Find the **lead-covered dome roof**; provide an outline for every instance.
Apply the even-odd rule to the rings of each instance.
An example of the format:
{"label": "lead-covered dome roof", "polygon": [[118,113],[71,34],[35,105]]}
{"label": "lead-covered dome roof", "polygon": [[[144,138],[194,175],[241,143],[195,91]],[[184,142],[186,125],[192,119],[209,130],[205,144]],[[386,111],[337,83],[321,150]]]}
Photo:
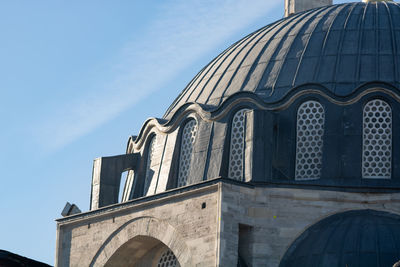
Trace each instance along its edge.
{"label": "lead-covered dome roof", "polygon": [[290,247],[282,259],[279,267],[292,266],[344,266],[359,267],[372,266],[376,267],[391,266],[395,263],[400,260],[400,216],[386,212],[371,210],[356,210],[333,215],[321,221],[307,229],[303,234],[298,237]]}
{"label": "lead-covered dome roof", "polygon": [[166,112],[164,118],[170,118],[174,112],[186,103],[194,102],[205,105],[212,109],[219,107],[226,99],[238,92],[252,92],[268,103],[279,101],[293,89],[306,84],[318,84],[324,87],[336,96],[344,96],[348,95],[365,83],[380,81],[398,87],[399,82],[400,18],[400,7],[396,2],[363,3],[359,2],[345,4],[333,5],[302,12],[268,25],[238,41],[218,56],[199,72],[181,93]]}

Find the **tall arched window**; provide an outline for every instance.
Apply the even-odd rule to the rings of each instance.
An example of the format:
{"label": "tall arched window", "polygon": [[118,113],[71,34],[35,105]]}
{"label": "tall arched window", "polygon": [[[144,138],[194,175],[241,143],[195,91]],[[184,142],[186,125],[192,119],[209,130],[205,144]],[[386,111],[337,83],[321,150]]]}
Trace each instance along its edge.
{"label": "tall arched window", "polygon": [[392,145],[392,110],[388,103],[379,99],[370,100],[364,107],[363,114],[363,144],[362,167],[362,178],[391,178],[391,167]]}
{"label": "tall arched window", "polygon": [[143,195],[145,196],[154,194],[154,187],[151,191],[150,189],[151,183],[153,179],[155,171],[152,167],[154,150],[155,145],[156,141],[156,136],[153,136],[148,146],[148,150],[146,166],[146,172],[144,184]]}
{"label": "tall arched window", "polygon": [[197,125],[195,120],[191,118],[185,125],[182,132],[180,151],[179,163],[178,182],[178,187],[184,186],[188,184],[188,179],[191,163],[191,159],[193,148],[193,146],[197,132]]}
{"label": "tall arched window", "polygon": [[302,103],[297,112],[297,134],[295,179],[301,180],[312,179],[317,179],[321,177],[322,161],[323,135],[324,135],[324,108],[318,101],[307,101]]}
{"label": "tall arched window", "polygon": [[180,265],[176,257],[173,252],[169,249],[163,253],[160,258],[158,262],[157,267],[179,267]]}
{"label": "tall arched window", "polygon": [[246,129],[245,124],[245,113],[249,109],[242,109],[237,111],[233,117],[232,124],[230,144],[229,169],[228,173],[228,177],[236,180],[243,181],[244,155],[244,149],[245,133]]}

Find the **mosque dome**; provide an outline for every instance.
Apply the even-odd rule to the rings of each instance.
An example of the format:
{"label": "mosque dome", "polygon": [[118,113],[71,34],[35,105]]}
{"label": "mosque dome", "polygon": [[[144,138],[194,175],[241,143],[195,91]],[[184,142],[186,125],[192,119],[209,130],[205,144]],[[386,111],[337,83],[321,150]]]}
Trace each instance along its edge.
{"label": "mosque dome", "polygon": [[370,210],[355,210],[333,215],[308,228],[302,235],[296,239],[286,253],[281,262],[279,267],[292,266],[378,266],[392,266],[400,257],[399,251],[400,243],[400,216],[385,212]]}
{"label": "mosque dome", "polygon": [[164,117],[169,118],[186,103],[198,103],[211,110],[217,109],[227,99],[240,92],[249,92],[258,96],[266,103],[273,103],[280,101],[295,90],[305,85],[317,85],[334,97],[347,97],[363,85],[378,81],[398,87],[399,79],[400,20],[394,19],[400,15],[400,6],[394,2],[356,2],[322,7],[295,14],[277,21],[258,30],[235,43],[219,55],[200,71],[180,94],[168,109]]}
{"label": "mosque dome", "polygon": [[[189,114],[195,113],[203,125],[199,128],[202,148],[196,149],[210,152],[192,160],[203,163],[205,169],[216,166],[212,153],[219,151],[215,157],[221,159],[218,171],[199,170],[197,181],[218,177],[231,178],[246,182],[328,186],[339,187],[343,190],[385,188],[400,188],[400,151],[395,140],[400,139],[400,131],[396,114],[400,114],[400,96],[399,92],[400,72],[400,7],[397,3],[388,1],[368,1],[324,6],[293,14],[266,26],[233,44],[202,69],[179,95],[165,113],[164,118],[158,121],[166,131],[184,127]],[[209,130],[217,122],[225,125],[219,130],[220,138]],[[194,142],[198,125],[193,120],[192,136],[186,136]],[[183,134],[179,133],[176,141],[185,143]],[[176,145],[175,150],[181,150],[185,145]],[[182,170],[178,165],[172,168]]]}

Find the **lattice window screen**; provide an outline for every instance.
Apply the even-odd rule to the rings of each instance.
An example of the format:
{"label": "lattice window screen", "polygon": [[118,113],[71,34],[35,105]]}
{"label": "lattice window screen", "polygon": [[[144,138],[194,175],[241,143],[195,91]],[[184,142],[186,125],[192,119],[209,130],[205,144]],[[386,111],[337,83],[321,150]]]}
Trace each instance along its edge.
{"label": "lattice window screen", "polygon": [[244,150],[245,129],[246,131],[245,122],[245,113],[249,109],[242,109],[235,113],[232,122],[231,136],[230,145],[229,170],[228,174],[229,178],[241,181],[243,180]]}
{"label": "lattice window screen", "polygon": [[143,195],[145,196],[154,194],[154,192],[151,192],[149,191],[150,187],[155,171],[152,167],[154,150],[155,145],[157,136],[153,136],[151,140],[148,147],[147,161],[146,166],[146,175],[145,177]]}
{"label": "lattice window screen", "polygon": [[187,185],[190,168],[191,162],[191,157],[193,149],[193,146],[197,132],[197,125],[195,120],[191,120],[186,123],[182,132],[179,163],[178,183],[178,187]]}
{"label": "lattice window screen", "polygon": [[379,99],[375,99],[368,102],[365,106],[363,112],[363,145],[362,168],[362,178],[391,178],[391,168],[392,146],[392,110],[388,103]]}
{"label": "lattice window screen", "polygon": [[324,132],[324,109],[320,103],[316,101],[306,101],[299,107],[297,115],[297,132],[296,159],[295,178],[299,180],[313,179],[317,179],[321,177],[322,159],[323,138]]}
{"label": "lattice window screen", "polygon": [[169,248],[168,250],[164,252],[161,256],[159,261],[157,267],[178,267],[180,266],[177,260],[177,259],[173,253]]}

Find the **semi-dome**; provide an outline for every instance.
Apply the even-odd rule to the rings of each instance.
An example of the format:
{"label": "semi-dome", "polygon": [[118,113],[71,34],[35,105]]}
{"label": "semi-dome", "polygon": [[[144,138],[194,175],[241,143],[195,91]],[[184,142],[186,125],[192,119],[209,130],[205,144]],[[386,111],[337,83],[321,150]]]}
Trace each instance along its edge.
{"label": "semi-dome", "polygon": [[391,266],[399,260],[400,256],[399,248],[400,246],[400,216],[385,212],[370,210],[357,210],[336,214],[329,217],[312,226],[308,229],[299,237],[294,242],[288,250],[280,263],[280,267],[291,266],[364,266]]}
{"label": "semi-dome", "polygon": [[272,103],[280,100],[292,90],[302,85],[309,84],[318,84],[336,96],[347,96],[364,84],[379,81],[398,87],[399,79],[400,20],[394,18],[400,16],[400,6],[394,2],[383,2],[365,3],[359,2],[327,6],[299,13],[266,26],[238,41],[218,56],[199,72],[176,99],[167,111],[164,117],[169,119],[183,104],[193,102],[205,105],[212,109],[219,107],[226,99],[238,92],[251,92],[257,94],[265,103]]}

